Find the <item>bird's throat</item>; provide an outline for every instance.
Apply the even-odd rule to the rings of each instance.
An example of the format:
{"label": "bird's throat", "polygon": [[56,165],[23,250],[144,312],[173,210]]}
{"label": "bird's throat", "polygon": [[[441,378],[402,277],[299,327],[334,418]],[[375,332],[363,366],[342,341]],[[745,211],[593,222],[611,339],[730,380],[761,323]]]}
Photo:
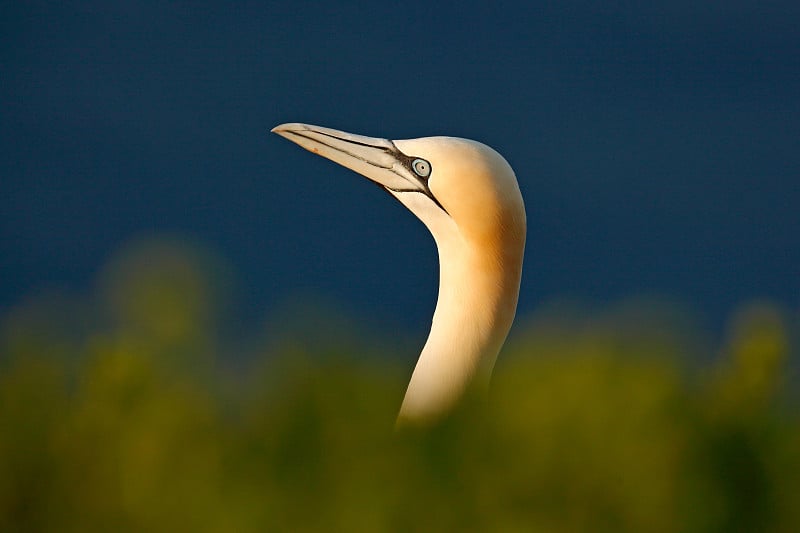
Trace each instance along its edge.
{"label": "bird's throat", "polygon": [[413,373],[400,412],[398,422],[425,422],[437,419],[451,409],[470,387],[486,388],[498,353],[508,333],[516,310],[521,272],[522,254],[509,254],[500,249],[487,253],[486,247],[475,247],[464,241],[449,243],[437,242],[440,261],[440,276],[439,293],[430,333]]}

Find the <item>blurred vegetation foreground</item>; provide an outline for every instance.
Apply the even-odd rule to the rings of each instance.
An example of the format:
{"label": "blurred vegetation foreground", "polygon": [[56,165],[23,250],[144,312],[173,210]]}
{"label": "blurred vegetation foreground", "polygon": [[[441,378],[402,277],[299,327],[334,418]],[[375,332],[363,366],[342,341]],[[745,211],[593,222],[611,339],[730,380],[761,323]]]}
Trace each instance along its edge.
{"label": "blurred vegetation foreground", "polygon": [[800,531],[800,419],[790,385],[792,321],[768,305],[749,306],[735,316],[720,347],[709,347],[668,320],[643,320],[637,309],[586,317],[554,312],[520,319],[498,362],[489,403],[471,402],[438,426],[424,431],[393,432],[393,423],[416,353],[392,358],[366,341],[291,338],[228,342],[223,334],[219,276],[210,259],[185,246],[151,243],[123,251],[99,276],[96,297],[39,296],[3,316],[0,343],[0,531],[607,531],[611,532]]}

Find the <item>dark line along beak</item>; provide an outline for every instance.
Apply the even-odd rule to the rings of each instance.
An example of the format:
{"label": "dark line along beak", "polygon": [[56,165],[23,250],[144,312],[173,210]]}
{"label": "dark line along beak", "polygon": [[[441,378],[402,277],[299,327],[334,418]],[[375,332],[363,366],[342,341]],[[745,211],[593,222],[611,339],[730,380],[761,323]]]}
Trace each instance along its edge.
{"label": "dark line along beak", "polygon": [[323,156],[364,176],[388,190],[394,192],[418,192],[426,195],[440,207],[442,207],[430,191],[426,179],[418,176],[411,167],[412,158],[401,152],[391,140],[362,136],[323,127],[298,123],[286,123],[273,128],[272,131],[314,153]]}

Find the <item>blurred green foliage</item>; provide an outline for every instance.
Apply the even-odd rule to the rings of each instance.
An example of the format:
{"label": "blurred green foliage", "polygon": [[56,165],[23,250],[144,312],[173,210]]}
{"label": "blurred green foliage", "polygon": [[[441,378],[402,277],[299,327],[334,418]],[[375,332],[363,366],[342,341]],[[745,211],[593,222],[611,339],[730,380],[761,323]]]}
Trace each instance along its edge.
{"label": "blurred green foliage", "polygon": [[269,338],[246,349],[256,355],[248,363],[228,364],[247,342],[225,342],[220,331],[220,268],[210,257],[176,243],[156,242],[131,247],[114,259],[99,277],[98,298],[39,297],[11,311],[2,321],[0,364],[0,531],[486,531],[611,532],[800,531],[800,417],[786,381],[792,344],[787,317],[767,305],[750,305],[734,318],[722,347],[710,349],[672,319],[648,312],[645,304],[633,304],[620,311],[582,317],[552,310],[519,322],[497,366],[489,402],[470,400],[435,428],[394,432],[393,423],[410,370],[357,339]]}

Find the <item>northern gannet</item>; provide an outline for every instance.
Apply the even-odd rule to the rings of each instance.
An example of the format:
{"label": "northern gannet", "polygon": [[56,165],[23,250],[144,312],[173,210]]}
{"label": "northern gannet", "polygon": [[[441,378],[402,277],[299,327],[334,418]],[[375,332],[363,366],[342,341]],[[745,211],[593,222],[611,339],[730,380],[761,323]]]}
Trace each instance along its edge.
{"label": "northern gannet", "polygon": [[440,267],[438,298],[429,335],[417,362],[399,413],[398,424],[433,421],[452,408],[472,383],[486,388],[497,356],[506,338],[515,315],[519,292],[526,235],[526,212],[515,174],[505,159],[490,147],[472,140],[443,136],[401,140],[392,140],[356,135],[323,127],[297,123],[276,126],[272,131],[309,150],[355,171],[379,185],[403,204],[427,226],[437,245]]}

